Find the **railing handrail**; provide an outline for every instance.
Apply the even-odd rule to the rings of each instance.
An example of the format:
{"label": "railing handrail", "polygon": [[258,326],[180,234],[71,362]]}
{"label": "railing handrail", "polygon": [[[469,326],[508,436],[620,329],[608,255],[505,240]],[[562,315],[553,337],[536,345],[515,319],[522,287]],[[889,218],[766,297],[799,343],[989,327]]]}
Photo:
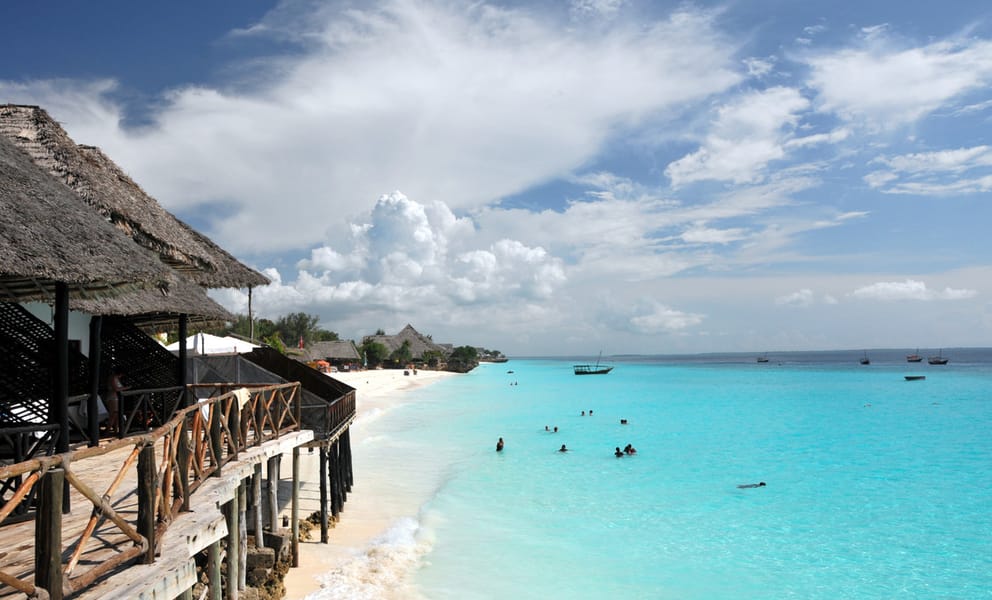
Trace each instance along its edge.
{"label": "railing handrail", "polygon": [[[29,475],[20,484],[11,500],[0,509],[0,525],[50,469],[60,469],[65,472],[65,480],[92,503],[94,510],[83,533],[69,544],[69,561],[59,567],[64,573],[63,587],[70,591],[82,588],[127,561],[142,557],[149,562],[154,558],[155,546],[178,512],[189,509],[189,496],[209,477],[219,475],[224,464],[237,458],[239,451],[301,429],[299,382],[278,384],[249,385],[186,386],[186,392],[207,387],[232,389],[217,396],[205,398],[177,411],[168,422],[153,430],[110,441],[100,446],[82,448],[56,455],[39,457],[0,468],[0,480]],[[98,523],[107,519],[136,545],[115,559],[98,564],[74,576],[73,572]],[[132,450],[106,492],[102,496],[72,470],[73,463],[102,456],[129,446]],[[110,501],[132,468],[138,469],[139,491],[139,521],[135,522],[117,513]],[[0,581],[30,594],[36,589],[34,583],[0,570]],[[155,482],[150,498],[140,491],[142,480]],[[157,466],[155,445],[162,440],[162,462]],[[246,398],[234,390],[247,387],[250,392]],[[140,514],[151,515],[151,521],[140,521]],[[40,513],[35,517],[41,520],[49,517]],[[134,394],[149,393],[149,390],[136,390]],[[62,547],[58,547],[58,556],[64,556]]]}

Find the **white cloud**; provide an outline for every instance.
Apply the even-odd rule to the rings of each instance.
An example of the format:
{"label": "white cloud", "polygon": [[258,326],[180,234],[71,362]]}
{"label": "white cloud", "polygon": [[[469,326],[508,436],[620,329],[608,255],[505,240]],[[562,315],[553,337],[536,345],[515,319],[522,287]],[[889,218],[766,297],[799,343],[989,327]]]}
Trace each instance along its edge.
{"label": "white cloud", "polygon": [[919,153],[914,153],[890,157],[880,157],[874,161],[885,165],[896,171],[915,173],[952,172],[956,173],[978,167],[992,167],[992,147],[984,145],[974,147]]}
{"label": "white cloud", "polygon": [[749,57],[742,60],[749,77],[761,78],[767,75],[773,71],[776,61],[775,56],[765,58]]}
{"label": "white cloud", "polygon": [[645,334],[672,332],[677,332],[700,324],[705,319],[705,315],[684,312],[653,301],[642,301],[635,308],[636,314],[630,317],[630,326],[636,331]]}
{"label": "white cloud", "polygon": [[940,195],[978,193],[992,190],[992,174],[973,173],[970,177],[962,176],[964,172],[979,171],[989,171],[992,166],[992,147],[983,145],[972,147],[875,158],[872,162],[885,165],[890,170],[880,170],[867,174],[864,179],[872,188],[882,188],[885,193],[924,195]]}
{"label": "white cloud", "polygon": [[775,299],[775,304],[780,305],[806,307],[812,305],[814,302],[814,295],[811,289],[805,288]]}
{"label": "white cloud", "polygon": [[977,295],[976,290],[945,288],[941,290],[930,290],[923,281],[908,279],[902,282],[879,282],[856,289],[850,295],[856,298],[885,301],[910,300],[928,301],[939,300],[959,300],[971,298]]}
{"label": "white cloud", "polygon": [[870,128],[885,129],[912,123],[969,92],[987,88],[992,80],[992,41],[969,39],[958,41],[938,41],[924,46],[905,49],[895,48],[885,35],[885,27],[865,28],[866,40],[863,48],[850,48],[809,56],[806,60],[812,71],[808,84],[818,91],[817,101],[820,109],[835,112],[847,120],[867,124]]}
{"label": "white cloud", "polygon": [[760,182],[764,176],[763,172],[768,163],[785,157],[784,145],[794,131],[800,113],[808,108],[809,102],[794,88],[774,87],[766,90],[750,92],[719,108],[710,131],[699,149],[669,164],[664,172],[676,188],[692,182],[710,179],[747,183]]}
{"label": "white cloud", "polygon": [[[399,188],[415,198],[437,200],[456,210],[475,208],[566,174],[594,158],[617,132],[649,117],[678,114],[686,106],[739,82],[737,47],[716,30],[712,14],[685,8],[650,22],[630,23],[620,19],[566,27],[549,12],[531,8],[506,9],[483,3],[441,3],[392,0],[346,8],[308,3],[288,3],[251,29],[257,34],[294,36],[299,53],[253,59],[246,79],[226,86],[190,86],[172,90],[140,130],[121,130],[121,110],[90,86],[79,92],[88,102],[57,102],[58,91],[37,87],[32,102],[47,105],[78,142],[99,145],[166,207],[178,212],[223,213],[205,228],[221,245],[237,253],[274,251],[313,246],[329,236],[330,221],[355,220],[382,192]],[[587,7],[608,10],[619,3],[591,2]]]}

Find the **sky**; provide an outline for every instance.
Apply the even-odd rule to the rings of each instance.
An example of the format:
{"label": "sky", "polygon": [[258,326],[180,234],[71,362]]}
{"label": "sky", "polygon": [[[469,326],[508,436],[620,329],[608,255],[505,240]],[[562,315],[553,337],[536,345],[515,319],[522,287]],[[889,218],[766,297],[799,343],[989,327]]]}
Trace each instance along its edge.
{"label": "sky", "polygon": [[[465,1],[454,0],[169,2],[164,3],[7,1],[0,22],[0,102],[42,105],[80,143],[99,146],[162,205],[274,281],[252,293],[255,314],[269,318],[300,311],[320,316],[320,326],[356,340],[381,328],[392,334],[408,323],[437,341],[500,350],[511,356],[645,354],[875,348],[928,349],[992,345],[992,10],[986,1],[761,0],[678,2],[629,0]],[[211,295],[234,312],[247,312],[247,290],[222,290]]]}

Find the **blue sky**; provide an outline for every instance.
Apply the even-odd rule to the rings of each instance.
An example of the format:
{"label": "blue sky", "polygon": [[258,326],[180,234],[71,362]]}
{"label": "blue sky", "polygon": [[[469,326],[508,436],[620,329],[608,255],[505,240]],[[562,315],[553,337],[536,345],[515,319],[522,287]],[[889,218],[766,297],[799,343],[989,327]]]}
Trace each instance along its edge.
{"label": "blue sky", "polygon": [[[436,340],[480,345],[514,354],[746,351],[843,348],[988,346],[992,335],[992,244],[988,240],[992,183],[992,12],[985,2],[640,2],[633,0],[521,2],[414,1],[344,2],[246,0],[238,3],[7,2],[0,28],[0,101],[43,105],[79,143],[99,145],[164,206],[276,281],[255,293],[257,311],[271,317],[298,310],[320,315],[323,325],[349,338],[410,323]],[[244,311],[246,294],[231,290],[217,295],[231,309]]]}

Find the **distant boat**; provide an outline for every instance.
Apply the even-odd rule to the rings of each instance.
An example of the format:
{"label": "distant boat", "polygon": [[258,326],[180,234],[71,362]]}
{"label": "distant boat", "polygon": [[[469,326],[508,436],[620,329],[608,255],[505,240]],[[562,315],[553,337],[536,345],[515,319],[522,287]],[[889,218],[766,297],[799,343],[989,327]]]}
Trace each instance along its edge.
{"label": "distant boat", "polygon": [[762,356],[757,357],[756,362],[759,363],[765,363],[769,362],[769,360],[766,355],[762,355]]}
{"label": "distant boat", "polygon": [[585,364],[574,365],[573,367],[575,375],[586,375],[607,374],[615,367],[600,364],[601,355],[601,351],[595,365]]}
{"label": "distant boat", "polygon": [[932,365],[945,365],[948,363],[949,359],[942,357],[942,351],[938,351],[938,356],[932,356],[928,358],[928,363]]}
{"label": "distant boat", "polygon": [[904,376],[906,381],[913,381],[924,380],[927,378],[923,375],[908,375]]}
{"label": "distant boat", "polygon": [[919,353],[919,349],[917,349],[916,353],[907,355],[906,358],[907,362],[913,363],[917,363],[922,362],[922,357]]}
{"label": "distant boat", "polygon": [[870,365],[870,360],[868,356],[866,350],[863,357],[859,361],[861,365]]}

